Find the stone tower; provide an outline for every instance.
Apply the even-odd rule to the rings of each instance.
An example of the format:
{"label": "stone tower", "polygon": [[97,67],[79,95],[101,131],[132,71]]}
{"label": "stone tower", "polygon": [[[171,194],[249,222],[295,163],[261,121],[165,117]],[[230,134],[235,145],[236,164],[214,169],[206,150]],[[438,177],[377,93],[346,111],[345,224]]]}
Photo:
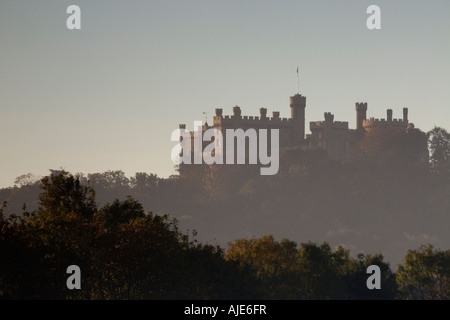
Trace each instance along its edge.
{"label": "stone tower", "polygon": [[360,132],[364,130],[363,123],[364,120],[366,120],[367,114],[367,103],[356,103],[355,110],[356,108],[356,130]]}
{"label": "stone tower", "polygon": [[290,120],[292,123],[291,129],[292,131],[291,133],[293,141],[297,144],[303,144],[305,137],[305,115],[306,101],[306,97],[299,94],[290,97],[291,118]]}

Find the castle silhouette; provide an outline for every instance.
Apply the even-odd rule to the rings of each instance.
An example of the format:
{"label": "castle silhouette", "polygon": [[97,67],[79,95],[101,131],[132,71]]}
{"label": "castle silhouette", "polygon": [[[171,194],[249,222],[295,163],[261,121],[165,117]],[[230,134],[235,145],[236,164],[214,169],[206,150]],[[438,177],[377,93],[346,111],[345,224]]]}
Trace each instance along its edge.
{"label": "castle silhouette", "polygon": [[[310,134],[305,134],[305,119],[306,97],[298,93],[290,97],[291,118],[280,118],[280,111],[274,111],[271,117],[267,117],[267,108],[260,108],[260,116],[242,116],[240,106],[234,106],[232,115],[223,115],[222,108],[216,108],[212,127],[206,121],[201,128],[202,132],[211,128],[218,129],[223,133],[228,129],[241,129],[245,130],[252,129],[279,129],[279,150],[301,148],[321,148],[326,150],[330,158],[336,160],[345,160],[351,158],[354,154],[359,142],[368,134],[377,134],[389,132],[389,134],[404,134],[413,137],[419,147],[419,159],[428,160],[428,153],[426,143],[426,134],[414,126],[408,119],[408,108],[403,108],[403,117],[399,119],[393,119],[393,109],[388,109],[386,119],[367,118],[368,103],[355,102],[356,118],[356,129],[349,129],[348,122],[334,121],[334,115],[329,112],[324,112],[324,121],[310,121]],[[180,129],[186,129],[186,124],[180,124]],[[195,136],[196,132],[191,132],[191,136]]]}

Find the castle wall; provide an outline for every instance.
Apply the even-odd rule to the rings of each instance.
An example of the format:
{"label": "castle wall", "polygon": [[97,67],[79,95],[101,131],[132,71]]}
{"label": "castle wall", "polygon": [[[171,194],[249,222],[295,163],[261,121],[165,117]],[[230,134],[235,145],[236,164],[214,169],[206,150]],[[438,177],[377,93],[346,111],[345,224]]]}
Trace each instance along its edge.
{"label": "castle wall", "polygon": [[402,119],[376,119],[372,117],[369,119],[367,119],[363,121],[363,126],[365,130],[368,130],[372,128],[397,128],[406,130],[408,123],[409,122]]}
{"label": "castle wall", "polygon": [[[334,115],[328,112],[324,113],[324,121],[310,122],[310,129],[311,133],[308,137],[308,146],[324,148],[332,159],[341,160],[349,159],[358,152],[359,141],[367,134],[375,130],[380,130],[391,128],[412,132],[416,132],[413,124],[408,122],[408,109],[403,107],[403,119],[394,119],[392,109],[388,109],[386,119],[367,118],[367,103],[356,103],[356,130],[349,130],[348,122],[340,121],[334,121]],[[239,129],[246,131],[250,129],[260,130],[265,129],[269,130],[274,129],[279,129],[279,149],[305,147],[305,117],[306,97],[296,94],[290,98],[291,118],[280,118],[280,113],[276,111],[272,113],[272,117],[267,117],[267,109],[260,108],[260,116],[242,116],[240,107],[234,106],[232,115],[223,115],[222,109],[216,109],[212,127],[204,126],[203,130],[211,128],[221,130],[223,139],[221,147],[226,158],[225,148],[226,144],[226,130],[230,129],[234,130]],[[211,142],[203,142],[203,148]]]}
{"label": "castle wall", "polygon": [[317,146],[326,149],[330,158],[337,160],[344,160],[346,157],[346,148],[348,137],[348,122],[334,121],[334,116],[330,113],[324,113],[325,121],[310,122],[310,128],[311,132],[310,141],[310,146]]}
{"label": "castle wall", "polygon": [[[293,119],[283,118],[279,118],[279,112],[273,112],[273,117],[267,117],[263,107],[262,109],[262,116],[241,116],[240,109],[234,109],[235,114],[230,116],[223,116],[221,110],[221,109],[216,110],[216,115],[213,119],[214,123],[213,124],[214,128],[221,130],[223,134],[225,133],[227,129],[242,129],[245,131],[249,129],[256,129],[254,130],[265,129],[269,130],[274,129],[279,129],[279,138],[280,148],[289,147],[295,145],[292,131],[292,127],[296,124]],[[224,135],[224,143],[226,139]]]}

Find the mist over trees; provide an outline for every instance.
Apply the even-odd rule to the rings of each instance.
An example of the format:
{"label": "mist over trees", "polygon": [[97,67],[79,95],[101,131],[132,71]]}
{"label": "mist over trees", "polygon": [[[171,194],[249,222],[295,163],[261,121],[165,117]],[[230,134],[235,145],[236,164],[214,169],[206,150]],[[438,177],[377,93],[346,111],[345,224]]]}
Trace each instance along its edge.
{"label": "mist over trees", "polygon": [[[150,173],[137,173],[129,178],[121,170],[87,174],[72,174],[59,170],[52,170],[49,176],[39,179],[30,173],[16,178],[15,187],[0,189],[0,200],[5,202],[1,210],[1,243],[5,258],[2,262],[2,283],[9,283],[0,296],[49,297],[72,298],[63,290],[65,270],[53,268],[65,268],[75,260],[90,270],[87,276],[93,288],[99,286],[100,291],[83,291],[90,298],[202,298],[245,297],[295,299],[362,299],[377,298],[438,299],[448,297],[448,252],[436,248],[450,248],[450,201],[450,135],[445,129],[436,127],[427,134],[429,161],[416,157],[422,147],[405,136],[390,134],[367,134],[360,142],[358,156],[351,161],[339,162],[328,158],[325,150],[317,148],[285,150],[280,156],[280,170],[276,176],[260,176],[257,166],[241,165],[195,165],[178,167],[179,174],[164,179]],[[376,261],[384,271],[384,292],[369,294],[358,285],[368,277],[363,271],[370,261]],[[176,265],[183,265],[194,273],[170,275],[180,283],[172,283],[160,269],[171,270]],[[189,285],[183,277],[200,284],[195,288],[183,291]],[[48,276],[48,280],[26,286],[44,274]],[[36,262],[29,273],[19,266]],[[306,275],[314,271],[314,282]],[[154,288],[159,282],[162,292]],[[213,275],[209,268],[217,268]],[[59,274],[57,279],[49,274]],[[229,279],[239,279],[238,284]]]}
{"label": "mist over trees", "polygon": [[[80,178],[63,171],[43,178],[38,210],[32,212],[24,211],[21,216],[4,217],[4,205],[0,209],[0,250],[2,257],[0,268],[0,298],[5,299],[397,299],[450,299],[450,251],[441,251],[431,246],[410,250],[395,274],[381,254],[369,255],[360,254],[352,258],[349,251],[340,246],[333,250],[328,243],[297,243],[287,239],[277,240],[271,235],[233,240],[226,251],[220,247],[200,243],[194,236],[180,232],[176,220],[144,211],[142,205],[131,197],[105,205],[99,209],[95,206],[95,191],[90,187],[81,185]],[[67,290],[65,269],[72,264],[78,265],[83,273],[83,290]],[[381,290],[366,289],[367,269],[371,264],[381,268]]]}

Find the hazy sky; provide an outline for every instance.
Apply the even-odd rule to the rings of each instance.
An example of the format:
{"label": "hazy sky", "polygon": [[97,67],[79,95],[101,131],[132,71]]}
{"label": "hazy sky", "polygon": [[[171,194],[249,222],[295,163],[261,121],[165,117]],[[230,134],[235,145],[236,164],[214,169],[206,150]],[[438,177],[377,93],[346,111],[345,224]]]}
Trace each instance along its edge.
{"label": "hazy sky", "polygon": [[[192,129],[194,120],[202,120],[204,111],[208,111],[210,123],[216,107],[224,108],[224,114],[231,114],[233,105],[241,105],[242,115],[259,115],[259,107],[267,107],[269,114],[279,110],[282,117],[289,117],[289,97],[296,92],[296,67],[300,67],[300,92],[307,97],[306,121],[309,133],[309,121],[322,120],[324,111],[333,112],[337,121],[349,121],[350,129],[355,127],[355,101],[368,102],[368,115],[384,119],[387,107],[394,109],[394,118],[401,117],[403,107],[409,107],[409,119],[426,132],[436,125],[450,129],[450,0],[416,1],[412,0],[380,1],[340,0],[321,1],[207,0],[158,1],[130,0],[96,0],[46,1],[0,0],[0,188],[13,185],[15,177],[28,172],[45,176],[49,169],[65,168],[70,171],[87,173],[121,169],[129,176],[137,172],[150,172],[166,177],[175,172],[169,155],[175,143],[170,141],[170,133],[182,122]],[[66,27],[66,9],[71,3],[81,7],[81,30],[70,31]],[[381,30],[370,31],[366,28],[367,8],[371,3],[381,7]]]}

